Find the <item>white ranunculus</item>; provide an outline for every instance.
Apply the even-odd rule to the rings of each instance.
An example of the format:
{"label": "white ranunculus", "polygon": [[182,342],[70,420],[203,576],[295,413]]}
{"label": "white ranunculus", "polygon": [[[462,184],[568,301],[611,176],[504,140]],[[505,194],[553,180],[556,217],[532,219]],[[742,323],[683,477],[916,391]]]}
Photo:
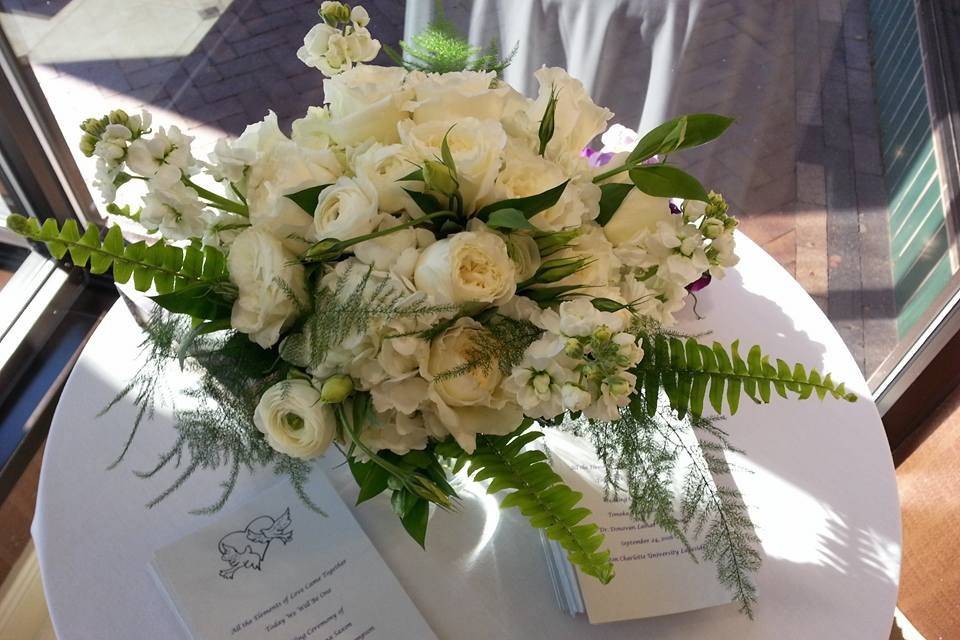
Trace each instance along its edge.
{"label": "white ranunculus", "polygon": [[421,365],[421,375],[431,381],[428,396],[434,407],[436,418],[467,452],[474,452],[477,434],[504,435],[514,430],[522,419],[522,410],[508,398],[501,385],[502,375],[496,362],[487,367],[476,367],[458,375],[443,376],[474,359],[478,341],[482,338],[481,332],[486,331],[479,323],[470,318],[460,318],[452,327],[431,342],[429,356]]}
{"label": "white ranunculus", "polygon": [[166,184],[151,181],[150,189],[143,199],[144,204],[140,216],[140,223],[149,230],[158,229],[165,238],[173,240],[180,240],[203,235],[206,227],[203,214],[204,210],[203,206],[194,190],[177,181]]}
{"label": "white ranunculus", "polygon": [[178,127],[172,126],[166,129],[162,127],[150,138],[140,138],[131,142],[127,151],[126,162],[130,170],[142,176],[154,179],[164,184],[168,184],[179,181],[182,175],[194,162],[190,147],[193,138],[182,133]]}
{"label": "white ranunculus", "polygon": [[438,120],[417,124],[410,120],[400,121],[399,126],[400,140],[409,146],[420,161],[441,158],[441,146],[445,135],[454,160],[466,211],[472,211],[479,200],[483,199],[492,190],[502,162],[501,156],[507,140],[506,134],[499,122],[491,120],[480,120],[468,117],[456,120]]}
{"label": "white ranunculus", "polygon": [[480,119],[500,120],[505,106],[505,97],[511,89],[506,83],[499,83],[495,87],[496,76],[495,72],[461,71],[446,73],[421,73],[411,74],[408,84],[414,88],[414,98],[404,107],[412,113],[413,120],[419,123],[435,120],[459,119],[469,117]]}
{"label": "white ranunculus", "polygon": [[282,330],[294,320],[301,305],[307,300],[304,269],[293,254],[284,247],[281,241],[261,227],[251,227],[239,234],[230,248],[228,259],[230,279],[238,287],[238,296],[233,306],[231,324],[238,331],[248,334],[250,339],[266,349],[276,343]]}
{"label": "white ranunculus", "polygon": [[325,122],[317,122],[316,128],[330,136],[334,141],[343,146],[355,146],[372,139],[382,144],[392,144],[399,141],[397,123],[409,117],[403,106],[412,93],[403,87],[406,71],[399,67],[386,67],[371,65],[361,65],[334,77],[323,81],[325,99],[329,105],[330,118]]}
{"label": "white ranunculus", "polygon": [[352,158],[352,164],[355,175],[373,185],[378,195],[379,208],[386,213],[405,211],[412,215],[420,215],[420,210],[409,195],[404,191],[404,187],[418,189],[417,183],[399,181],[416,169],[420,161],[408,148],[401,144],[385,145],[375,143]]}
{"label": "white ranunculus", "polygon": [[321,401],[319,391],[305,380],[286,380],[278,383],[268,389],[261,397],[254,414],[254,423],[258,430],[265,434],[267,443],[275,450],[295,458],[310,459],[320,456],[330,445],[336,433],[337,426],[333,408]]}
{"label": "white ranunculus", "polygon": [[346,240],[371,233],[381,221],[378,205],[377,193],[369,182],[343,176],[321,193],[314,214],[314,232],[317,240],[331,238]]}
{"label": "white ranunculus", "polygon": [[548,157],[571,155],[578,157],[591,140],[605,130],[607,121],[613,116],[612,112],[595,104],[587,93],[581,82],[571,76],[564,69],[543,67],[534,74],[539,83],[539,95],[531,106],[531,119],[538,122],[543,116],[553,90],[557,98],[554,133],[546,149]]}
{"label": "white ranunculus", "polygon": [[414,273],[414,282],[417,289],[430,295],[436,302],[457,304],[472,301],[497,304],[505,303],[514,295],[516,288],[516,271],[503,240],[498,235],[485,231],[468,231],[452,235],[429,246],[420,255]]}

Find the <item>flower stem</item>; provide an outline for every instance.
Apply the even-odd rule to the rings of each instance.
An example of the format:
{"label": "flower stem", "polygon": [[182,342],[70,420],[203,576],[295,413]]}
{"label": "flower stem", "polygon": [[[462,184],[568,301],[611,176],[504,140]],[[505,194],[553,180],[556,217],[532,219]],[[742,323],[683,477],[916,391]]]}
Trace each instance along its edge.
{"label": "flower stem", "polygon": [[195,190],[198,195],[210,201],[210,205],[216,208],[229,212],[248,217],[249,213],[247,207],[240,203],[235,202],[206,189],[198,185],[185,176],[182,179],[185,185]]}
{"label": "flower stem", "polygon": [[630,164],[626,163],[619,167],[609,170],[598,175],[593,178],[593,183],[598,183],[608,178],[623,172],[628,171],[635,167]]}

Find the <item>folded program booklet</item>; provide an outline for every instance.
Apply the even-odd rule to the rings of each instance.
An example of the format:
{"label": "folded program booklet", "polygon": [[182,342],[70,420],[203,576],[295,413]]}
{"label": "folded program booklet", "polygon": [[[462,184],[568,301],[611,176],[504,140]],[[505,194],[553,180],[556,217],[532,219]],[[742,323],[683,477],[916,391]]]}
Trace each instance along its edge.
{"label": "folded program booklet", "polygon": [[692,537],[688,541],[700,561],[695,563],[681,542],[658,527],[634,520],[630,514],[629,497],[609,495],[606,491],[604,467],[589,444],[565,433],[550,431],[547,444],[554,468],[571,488],[584,494],[581,505],[591,510],[590,521],[598,525],[605,536],[606,546],[610,551],[616,574],[610,584],[604,585],[594,578],[582,574],[567,561],[564,550],[558,544],[543,537],[550,576],[560,608],[571,615],[586,614],[593,624],[670,614],[731,603],[730,592],[717,580],[715,564],[700,559],[702,540]]}
{"label": "folded program booklet", "polygon": [[434,634],[323,473],[315,471],[309,489],[312,498],[326,514],[326,518],[308,509],[284,481],[256,496],[239,509],[218,516],[212,523],[156,551],[150,569],[191,637],[204,640],[280,639],[284,640],[437,640]]}

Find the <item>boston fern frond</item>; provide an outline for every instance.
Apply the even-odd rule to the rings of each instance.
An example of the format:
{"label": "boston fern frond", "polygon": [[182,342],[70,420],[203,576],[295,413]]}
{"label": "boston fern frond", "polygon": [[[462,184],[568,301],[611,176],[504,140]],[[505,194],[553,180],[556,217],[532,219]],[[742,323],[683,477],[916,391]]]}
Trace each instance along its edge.
{"label": "boston fern frond", "polygon": [[215,248],[190,246],[185,249],[171,245],[160,239],[149,245],[142,241],[126,244],[118,226],[111,227],[101,242],[98,227],[91,225],[81,234],[75,220],[67,220],[61,229],[54,220],[48,219],[41,225],[36,219],[14,214],[8,217],[7,226],[13,231],[34,241],[43,242],[58,260],[68,254],[75,265],[81,267],[89,266],[91,273],[102,274],[111,269],[116,282],[122,284],[132,279],[137,291],[147,291],[153,286],[159,294],[168,294],[192,285],[206,287],[217,285],[228,281],[225,256]]}
{"label": "boston fern frond", "polygon": [[773,391],[785,398],[791,393],[803,400],[815,394],[821,399],[829,395],[852,402],[857,400],[856,395],[847,391],[843,383],[835,383],[829,374],[825,375],[814,369],[808,371],[800,362],[792,366],[779,358],[773,366],[768,355],[763,354],[759,346],[751,347],[745,360],[739,353],[739,341],[733,342],[728,349],[716,341],[712,346],[702,345],[693,337],[685,338],[657,335],[643,337],[644,358],[634,370],[638,380],[637,387],[643,389],[647,414],[652,415],[656,412],[660,396],[658,391],[661,387],[672,408],[682,417],[688,413],[698,416],[702,415],[707,400],[717,413],[722,413],[725,403],[731,415],[738,410],[741,393],[758,403],[769,403]]}
{"label": "boston fern frond", "polygon": [[[583,495],[568,487],[551,467],[544,451],[523,449],[544,434],[538,431],[529,431],[530,422],[526,422],[514,432],[505,436],[479,436],[475,453],[467,454],[461,450],[452,452],[460,467],[467,465],[468,472],[476,481],[491,480],[487,491],[492,494],[502,490],[510,491],[501,501],[501,508],[517,507],[534,528],[542,529],[549,538],[559,543],[567,553],[569,560],[586,574],[596,578],[606,585],[614,578],[614,570],[609,550],[601,550],[605,538],[596,524],[582,522],[591,514],[588,509],[576,506]],[[451,443],[444,443],[448,454],[459,447]]]}

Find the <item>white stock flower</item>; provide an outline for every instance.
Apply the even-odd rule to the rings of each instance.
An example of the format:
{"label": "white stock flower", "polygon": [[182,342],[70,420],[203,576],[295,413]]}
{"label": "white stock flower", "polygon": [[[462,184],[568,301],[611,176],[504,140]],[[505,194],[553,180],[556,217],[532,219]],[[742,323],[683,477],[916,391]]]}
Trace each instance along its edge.
{"label": "white stock flower", "polygon": [[415,122],[420,123],[435,120],[460,119],[470,117],[481,119],[500,120],[505,106],[505,97],[512,89],[505,83],[499,83],[495,87],[496,76],[495,72],[465,71],[444,73],[431,73],[413,72],[408,78],[408,85],[414,89],[414,97],[405,107],[412,115]]}
{"label": "white stock flower", "polygon": [[608,128],[601,136],[601,141],[603,145],[601,152],[618,154],[623,153],[627,153],[633,150],[640,138],[639,134],[635,131],[619,123],[615,123]]}
{"label": "white stock flower", "polygon": [[256,150],[239,144],[231,144],[225,137],[217,140],[214,149],[208,156],[210,162],[207,166],[209,172],[217,181],[226,180],[238,184],[244,179],[247,167],[253,163],[257,155]]}
{"label": "white stock flower", "polygon": [[441,157],[441,146],[445,135],[456,166],[465,210],[472,211],[476,203],[489,193],[500,170],[502,153],[507,141],[507,136],[499,122],[468,117],[457,120],[438,120],[418,124],[408,120],[400,121],[399,128],[401,141],[412,149],[419,161]]}
{"label": "white stock flower", "polygon": [[158,229],[166,239],[180,240],[203,235],[206,227],[204,220],[204,208],[195,191],[178,181],[167,184],[151,182],[150,189],[143,199],[144,204],[140,216],[140,223],[148,229]]}
{"label": "white stock flower", "polygon": [[600,383],[600,395],[590,404],[582,409],[585,417],[597,420],[615,421],[620,419],[620,409],[628,405],[631,397],[635,390],[636,376],[628,371],[624,371]]}
{"label": "white stock flower", "polygon": [[238,287],[238,296],[233,306],[231,324],[234,329],[249,335],[250,339],[266,349],[276,343],[282,330],[290,324],[299,312],[299,306],[307,300],[304,269],[293,254],[284,247],[280,240],[261,227],[252,227],[241,232],[233,242],[228,255],[229,278]]}
{"label": "white stock flower", "polygon": [[358,5],[352,8],[350,14],[350,19],[357,27],[366,27],[370,20],[369,14],[364,7]]}
{"label": "white stock flower", "polygon": [[193,138],[183,134],[178,127],[172,126],[165,129],[161,126],[151,138],[140,138],[132,142],[127,152],[126,162],[129,169],[142,176],[155,179],[164,184],[168,184],[179,181],[195,161],[191,153],[190,146]]}
{"label": "white stock flower", "polygon": [[331,238],[346,240],[364,235],[373,231],[380,222],[382,217],[379,211],[376,191],[369,182],[344,176],[340,178],[331,186],[322,191],[313,216],[314,226],[314,233],[317,240]]}
{"label": "white stock flower", "polygon": [[359,25],[351,26],[344,32],[325,23],[320,23],[311,28],[304,38],[304,44],[297,50],[297,56],[305,65],[319,69],[326,76],[331,77],[350,69],[357,63],[370,61],[375,58],[380,49],[380,43],[372,37],[367,29]]}
{"label": "white stock flower", "polygon": [[336,433],[337,426],[333,408],[321,401],[319,391],[305,380],[287,380],[276,384],[265,391],[255,410],[254,423],[258,430],[265,434],[267,443],[275,450],[295,458],[310,459],[320,456],[330,445]]}
{"label": "white stock flower", "polygon": [[422,417],[418,415],[406,415],[399,412],[387,411],[376,413],[373,419],[373,424],[367,427],[360,435],[361,441],[371,449],[375,451],[388,450],[398,455],[403,455],[413,450],[421,450],[426,448],[429,436]]}
{"label": "white stock flower", "polygon": [[473,367],[466,371],[456,371],[474,359],[478,341],[482,339],[481,332],[486,331],[479,323],[470,318],[460,318],[454,325],[432,341],[428,357],[421,367],[421,375],[431,381],[427,396],[434,406],[435,415],[439,422],[468,453],[475,450],[477,434],[504,435],[514,430],[522,419],[522,410],[508,398],[501,385],[502,377],[496,361],[487,367]]}
{"label": "white stock flower", "polygon": [[487,231],[467,231],[452,235],[428,246],[420,255],[414,273],[414,282],[418,290],[426,293],[439,303],[460,303],[472,301],[497,304],[505,303],[514,295],[516,288],[516,272],[505,243],[498,235]]}
{"label": "white stock flower", "polygon": [[564,411],[563,386],[574,377],[570,371],[561,367],[555,359],[526,358],[521,364],[514,368],[511,374],[504,382],[505,391],[516,395],[517,402],[527,416],[537,418],[552,418]]}
{"label": "white stock flower", "polygon": [[554,132],[546,150],[548,156],[552,157],[565,155],[578,157],[591,140],[605,130],[607,121],[613,116],[612,112],[595,104],[587,93],[581,82],[571,76],[564,69],[543,67],[534,73],[539,85],[539,95],[531,106],[531,119],[538,122],[542,118],[553,90],[557,97]]}

